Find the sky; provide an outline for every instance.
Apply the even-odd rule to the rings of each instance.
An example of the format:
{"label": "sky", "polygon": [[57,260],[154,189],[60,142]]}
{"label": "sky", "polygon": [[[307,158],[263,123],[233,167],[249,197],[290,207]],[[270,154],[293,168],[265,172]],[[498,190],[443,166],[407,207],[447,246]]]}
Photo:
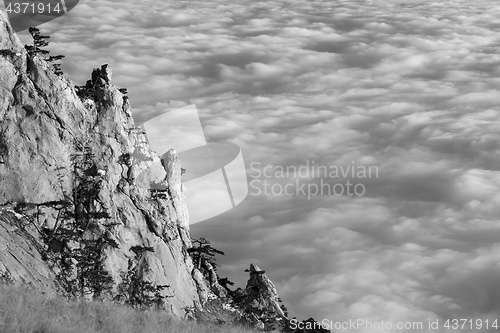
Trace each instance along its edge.
{"label": "sky", "polygon": [[[190,226],[193,238],[205,237],[227,255],[219,257],[219,273],[243,287],[248,276],[244,271],[253,262],[267,272],[292,316],[342,323],[357,319],[373,323],[423,323],[423,329],[369,329],[362,327],[333,330],[339,332],[434,332],[427,323],[438,321],[442,332],[447,319],[473,320],[453,332],[486,332],[486,319],[491,324],[500,315],[500,171],[500,107],[499,2],[488,0],[469,1],[385,0],[323,1],[319,0],[215,1],[84,1],[66,15],[39,27],[42,33],[51,35],[50,54],[63,54],[62,70],[77,86],[85,83],[94,68],[108,62],[113,71],[113,84],[127,88],[137,125],[167,111],[195,103],[208,142],[232,142],[241,148],[247,171],[250,194],[238,207],[209,220]],[[25,44],[31,39],[25,31],[18,34]],[[313,167],[322,167],[322,173],[312,174]],[[326,189],[322,196],[314,193],[316,188]],[[308,165],[308,172],[292,172]]]}

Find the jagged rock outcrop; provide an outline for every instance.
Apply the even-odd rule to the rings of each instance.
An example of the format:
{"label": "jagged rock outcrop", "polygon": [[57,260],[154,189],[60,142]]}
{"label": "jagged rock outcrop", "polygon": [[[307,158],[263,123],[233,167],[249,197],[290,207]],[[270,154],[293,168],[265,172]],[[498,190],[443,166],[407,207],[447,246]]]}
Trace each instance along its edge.
{"label": "jagged rock outcrop", "polygon": [[[207,281],[193,265],[186,249],[191,247],[184,186],[180,181],[180,163],[175,151],[168,151],[161,160],[149,147],[145,135],[134,124],[128,99],[111,82],[111,69],[106,65],[94,70],[85,88],[90,96],[82,101],[72,83],[64,77],[54,74],[52,67],[39,56],[29,57],[4,16],[0,12],[0,208],[0,276],[7,276],[16,282],[29,283],[35,288],[47,292],[55,291],[57,287],[54,277],[58,272],[43,259],[44,251],[54,251],[55,247],[50,247],[42,241],[41,230],[56,230],[63,222],[61,211],[70,205],[74,196],[74,156],[88,151],[93,165],[87,175],[87,180],[94,183],[96,198],[89,204],[97,212],[110,217],[100,220],[96,228],[86,231],[90,237],[104,234],[118,244],[118,248],[110,248],[105,250],[105,267],[117,285],[120,280],[120,272],[129,269],[132,263],[144,279],[159,285],[168,285],[167,308],[177,315],[183,316],[185,307],[199,307],[208,298],[209,288]],[[154,249],[142,253],[140,259],[131,249],[134,245]],[[86,210],[73,202],[77,216]],[[152,195],[159,192],[163,195]]]}
{"label": "jagged rock outcrop", "polygon": [[306,320],[300,321],[288,318],[288,312],[285,306],[281,302],[274,284],[266,275],[264,270],[261,270],[256,264],[251,264],[249,269],[245,270],[250,276],[245,289],[239,288],[231,293],[232,302],[241,312],[239,313],[243,321],[260,330],[276,333],[330,333],[330,331],[312,318]]}
{"label": "jagged rock outcrop", "polygon": [[[55,71],[41,56],[28,54],[12,30],[4,15],[0,12],[0,280],[27,285],[45,293],[69,293],[62,260],[64,255],[88,247],[70,237],[76,233],[83,241],[102,240],[114,246],[102,247],[103,268],[112,280],[112,292],[118,294],[120,281],[128,279],[121,272],[132,272],[131,276],[163,287],[164,308],[180,317],[200,318],[217,323],[244,323],[259,329],[279,331],[287,315],[280,302],[275,286],[259,267],[252,264],[249,270],[250,276],[246,288],[233,291],[220,285],[215,268],[209,261],[200,259],[195,268],[188,249],[192,248],[185,196],[186,189],[181,180],[181,162],[174,149],[166,150],[160,158],[150,148],[145,135],[134,123],[125,89],[118,89],[111,83],[112,71],[108,64],[94,69],[85,85],[77,87]],[[69,255],[69,261],[74,263],[74,258]]]}
{"label": "jagged rock outcrop", "polygon": [[257,265],[251,264],[248,270],[250,277],[247,283],[245,290],[249,303],[255,308],[261,309],[267,312],[273,312],[279,317],[284,317],[285,315],[280,306],[278,294],[275,286],[271,280],[266,276],[265,271],[261,270]]}
{"label": "jagged rock outcrop", "polygon": [[250,275],[247,285],[244,289],[239,288],[232,292],[232,298],[234,302],[242,311],[242,316],[244,321],[250,323],[254,328],[275,332],[281,332],[284,321],[287,319],[287,315],[282,308],[281,301],[279,297],[275,286],[271,280],[266,276],[265,271],[260,269],[257,265],[251,264],[249,269],[246,270]]}
{"label": "jagged rock outcrop", "polygon": [[227,297],[228,297],[228,290],[219,284],[219,278],[216,271],[210,263],[205,263],[205,266],[208,272],[208,276],[206,276],[207,281],[210,288],[213,293],[218,297],[223,299]]}

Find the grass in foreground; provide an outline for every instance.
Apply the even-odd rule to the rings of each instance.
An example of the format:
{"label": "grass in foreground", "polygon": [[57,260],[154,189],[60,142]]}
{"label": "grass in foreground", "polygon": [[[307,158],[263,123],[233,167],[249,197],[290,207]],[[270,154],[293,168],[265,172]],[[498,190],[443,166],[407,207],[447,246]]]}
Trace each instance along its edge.
{"label": "grass in foreground", "polygon": [[50,298],[32,291],[13,286],[9,286],[0,284],[0,332],[5,333],[249,333],[254,332],[240,327],[218,326],[211,324],[198,323],[190,321],[180,320],[168,314],[156,311],[137,311],[128,307],[106,302],[88,302],[84,303],[67,301],[61,298]]}

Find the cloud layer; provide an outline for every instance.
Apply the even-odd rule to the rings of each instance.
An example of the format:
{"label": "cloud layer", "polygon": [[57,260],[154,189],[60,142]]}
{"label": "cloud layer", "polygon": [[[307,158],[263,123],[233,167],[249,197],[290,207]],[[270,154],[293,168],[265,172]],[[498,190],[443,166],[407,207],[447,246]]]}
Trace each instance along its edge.
{"label": "cloud layer", "polygon": [[[500,227],[497,221],[500,214],[500,109],[498,36],[500,7],[493,1],[409,1],[401,0],[228,2],[220,0],[206,2],[145,0],[141,1],[83,1],[67,15],[40,27],[42,33],[51,35],[51,53],[66,55],[62,68],[77,85],[87,81],[93,68],[109,62],[114,72],[113,83],[128,89],[137,124],[169,110],[196,103],[208,141],[229,141],[241,145],[251,180],[266,181],[277,190],[298,180],[293,177],[266,177],[255,169],[306,165],[313,162],[318,166],[377,166],[379,177],[298,177],[303,184],[345,184],[346,179],[363,185],[367,192],[362,196],[260,195],[251,194],[237,209],[191,228],[195,237],[205,236],[228,255],[221,258],[220,272],[241,284],[246,280],[243,271],[252,261],[267,270],[292,314],[304,319],[310,316],[342,322],[351,319],[398,322],[423,322],[438,319],[442,325],[447,318],[492,319],[500,312]],[[471,328],[455,332],[485,331]]]}

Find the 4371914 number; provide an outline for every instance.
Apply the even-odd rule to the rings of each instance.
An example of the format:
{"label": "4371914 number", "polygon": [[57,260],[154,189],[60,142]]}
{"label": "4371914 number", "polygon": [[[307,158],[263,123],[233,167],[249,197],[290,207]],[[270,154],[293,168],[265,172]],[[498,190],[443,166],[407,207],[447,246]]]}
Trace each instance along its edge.
{"label": "4371914 number", "polygon": [[498,329],[499,327],[497,319],[491,321],[487,319],[484,320],[480,319],[448,319],[443,326],[447,329],[457,330],[458,329],[471,329],[469,330],[478,329]]}
{"label": "4371914 number", "polygon": [[64,13],[66,12],[64,4],[64,0],[63,0],[63,6],[59,3],[42,3],[40,2],[35,4],[34,2],[17,2],[9,3],[6,8],[6,12],[10,14],[51,14],[55,13],[58,14],[62,12]]}

